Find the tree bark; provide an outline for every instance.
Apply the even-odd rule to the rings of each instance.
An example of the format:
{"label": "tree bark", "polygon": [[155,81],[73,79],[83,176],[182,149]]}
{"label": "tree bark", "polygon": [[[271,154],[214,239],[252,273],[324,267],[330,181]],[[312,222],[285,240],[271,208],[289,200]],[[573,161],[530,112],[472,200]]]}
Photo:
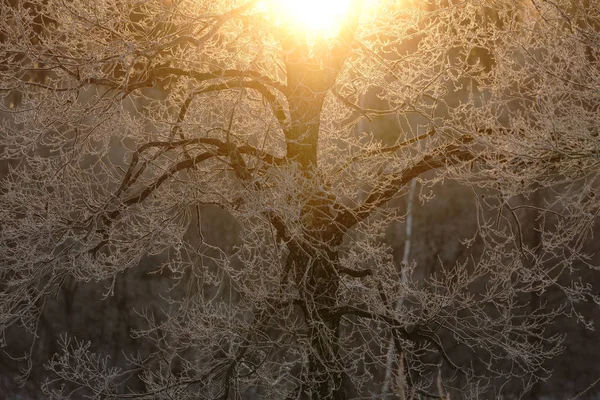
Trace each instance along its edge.
{"label": "tree bark", "polygon": [[307,255],[310,249],[303,248],[289,254],[288,257],[293,257],[295,283],[305,306],[303,310],[311,345],[308,358],[308,370],[304,381],[309,384],[303,391],[311,400],[341,400],[345,399],[343,387],[339,351],[339,316],[331,312],[336,306],[336,295],[340,282],[334,266],[337,261],[337,252],[312,250],[313,254],[326,254],[313,257]]}
{"label": "tree bark", "polygon": [[289,127],[285,128],[287,159],[298,162],[304,171],[317,166],[317,157],[318,141],[322,108],[327,94],[334,85],[341,70],[348,53],[348,44],[343,42],[348,38],[341,38],[333,45],[325,43],[317,43],[311,46],[307,43],[305,38],[295,36],[291,34],[282,41],[287,80],[289,113],[291,121]]}

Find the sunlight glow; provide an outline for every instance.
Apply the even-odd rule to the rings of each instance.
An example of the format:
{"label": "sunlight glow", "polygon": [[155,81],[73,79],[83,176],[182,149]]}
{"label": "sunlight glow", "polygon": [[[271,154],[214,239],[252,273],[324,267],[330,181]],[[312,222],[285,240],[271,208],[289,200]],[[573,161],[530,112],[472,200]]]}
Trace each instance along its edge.
{"label": "sunlight glow", "polygon": [[345,17],[349,11],[353,0],[269,0],[268,3],[271,10],[275,14],[278,23],[284,25],[293,31],[328,37],[336,35],[344,21]]}

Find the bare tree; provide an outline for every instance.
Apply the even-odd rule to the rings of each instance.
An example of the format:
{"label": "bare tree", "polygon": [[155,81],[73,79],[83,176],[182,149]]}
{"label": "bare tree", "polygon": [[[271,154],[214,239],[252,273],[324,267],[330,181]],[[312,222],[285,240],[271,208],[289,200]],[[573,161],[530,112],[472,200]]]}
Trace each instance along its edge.
{"label": "bare tree", "polygon": [[[294,25],[267,1],[201,0],[4,1],[0,7],[0,89],[8,96],[3,109],[1,153],[7,168],[0,182],[0,329],[20,325],[35,335],[45,302],[68,281],[118,281],[120,272],[137,266],[146,254],[164,254],[165,260],[155,271],[168,271],[187,296],[172,300],[161,318],[143,312],[149,326],[133,335],[155,341],[157,351],[147,356],[131,355],[129,365],[116,365],[75,338],[63,337],[59,351],[47,366],[56,376],[44,388],[52,398],[236,399],[252,393],[271,399],[347,399],[380,393],[386,366],[390,339],[402,371],[392,371],[392,389],[406,396],[480,398],[501,393],[504,382],[519,381],[524,391],[548,375],[542,363],[561,351],[561,337],[545,335],[544,328],[562,313],[577,313],[576,302],[595,296],[589,283],[564,278],[577,269],[591,266],[582,246],[599,213],[598,188],[600,77],[600,10],[596,1],[355,1],[330,30]],[[435,186],[450,178],[472,188],[478,229],[462,246],[480,243],[484,249],[466,262],[448,266],[423,280],[395,268],[390,247],[381,239],[386,227],[404,217],[393,201],[407,194],[412,180],[417,179],[424,200]],[[231,253],[203,241],[200,224],[205,205],[224,208],[240,226],[239,244]],[[357,122],[385,116],[395,118],[400,128],[381,137],[355,131]],[[531,248],[523,241],[522,208],[544,220],[540,243]],[[527,299],[550,288],[565,293],[564,308],[527,307]],[[444,348],[449,342],[458,352],[478,354],[470,364],[458,365]],[[541,189],[554,191],[553,199],[529,206],[521,201]],[[359,100],[368,93],[385,100],[385,108],[368,107]],[[127,384],[134,377],[143,381],[144,390],[135,390]]]}

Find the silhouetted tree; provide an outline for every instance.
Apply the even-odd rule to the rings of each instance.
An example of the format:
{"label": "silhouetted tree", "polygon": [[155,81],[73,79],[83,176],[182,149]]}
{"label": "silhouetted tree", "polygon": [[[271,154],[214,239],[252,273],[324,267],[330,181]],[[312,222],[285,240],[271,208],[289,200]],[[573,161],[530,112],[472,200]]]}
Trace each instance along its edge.
{"label": "silhouetted tree", "polygon": [[[44,303],[68,281],[118,281],[120,272],[137,266],[145,255],[164,254],[164,263],[155,267],[187,290],[184,300],[173,300],[160,319],[146,312],[148,327],[134,335],[156,341],[156,351],[147,357],[131,355],[129,365],[117,365],[71,337],[62,337],[60,351],[47,365],[57,377],[44,387],[51,398],[185,398],[235,399],[251,393],[271,399],[342,399],[369,395],[371,386],[383,383],[390,339],[403,371],[392,370],[392,389],[407,396],[484,398],[497,382],[520,381],[524,391],[548,374],[542,363],[560,351],[561,337],[545,335],[544,330],[558,315],[576,310],[575,303],[589,297],[599,301],[589,283],[563,278],[589,262],[581,247],[598,215],[598,166],[600,11],[595,1],[355,1],[332,31],[303,30],[272,11],[269,1],[34,0],[0,5],[0,89],[11,96],[3,108],[1,158],[9,163],[0,184],[0,330],[18,324],[35,334]],[[422,280],[411,277],[412,263],[401,272],[394,266],[391,248],[380,239],[390,223],[403,220],[403,210],[393,206],[417,178],[423,200],[432,188],[450,178],[473,188],[477,233],[461,242],[467,248],[477,241],[484,249],[465,262],[447,266]],[[200,220],[205,205],[222,207],[238,222],[240,243],[230,252],[203,241]],[[550,288],[564,291],[566,302],[562,308],[528,307],[529,294]],[[399,128],[381,137],[354,129],[361,120],[394,117]],[[533,249],[523,242],[522,208],[538,214],[540,238]],[[475,361],[459,366],[444,349],[443,336],[462,352],[478,351]],[[542,189],[555,191],[551,201],[529,205],[520,201]],[[131,377],[143,380],[144,391],[127,386]],[[363,99],[376,95],[385,102],[380,108]]]}

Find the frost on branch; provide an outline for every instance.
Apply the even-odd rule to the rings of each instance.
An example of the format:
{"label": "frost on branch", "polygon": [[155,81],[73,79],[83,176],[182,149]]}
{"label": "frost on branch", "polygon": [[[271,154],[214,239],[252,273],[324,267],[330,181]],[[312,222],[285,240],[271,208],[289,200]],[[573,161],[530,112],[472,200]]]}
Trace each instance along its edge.
{"label": "frost on branch", "polygon": [[[599,11],[594,2],[576,1],[357,2],[338,38],[311,41],[276,24],[260,1],[36,1],[3,3],[0,7],[0,91],[7,99],[2,103],[0,205],[0,333],[24,328],[34,350],[48,305],[72,282],[105,284],[104,298],[109,298],[126,272],[143,268],[155,256],[148,279],[170,279],[165,292],[153,293],[161,307],[135,310],[145,322],[130,334],[153,349],[118,363],[78,341],[63,339],[59,351],[46,365],[52,374],[43,389],[54,398],[237,398],[241,397],[339,399],[380,394],[390,341],[394,349],[393,393],[438,397],[485,398],[499,386],[511,394],[527,390],[550,374],[545,362],[561,352],[563,337],[547,330],[560,318],[571,314],[588,325],[577,304],[598,297],[579,271],[595,266],[586,246],[598,214]],[[428,201],[447,181],[460,182],[473,197],[467,206],[477,228],[460,238],[461,256],[436,266],[405,262],[400,271],[385,235],[390,224],[404,222],[403,198],[413,179],[420,180],[422,202]],[[205,238],[207,221],[218,207],[235,224],[236,236],[231,245]],[[530,301],[551,291],[561,298],[560,304]],[[381,133],[363,129],[368,122],[387,127]],[[2,335],[0,345],[10,346],[10,335]],[[443,229],[441,220],[427,229]]]}

